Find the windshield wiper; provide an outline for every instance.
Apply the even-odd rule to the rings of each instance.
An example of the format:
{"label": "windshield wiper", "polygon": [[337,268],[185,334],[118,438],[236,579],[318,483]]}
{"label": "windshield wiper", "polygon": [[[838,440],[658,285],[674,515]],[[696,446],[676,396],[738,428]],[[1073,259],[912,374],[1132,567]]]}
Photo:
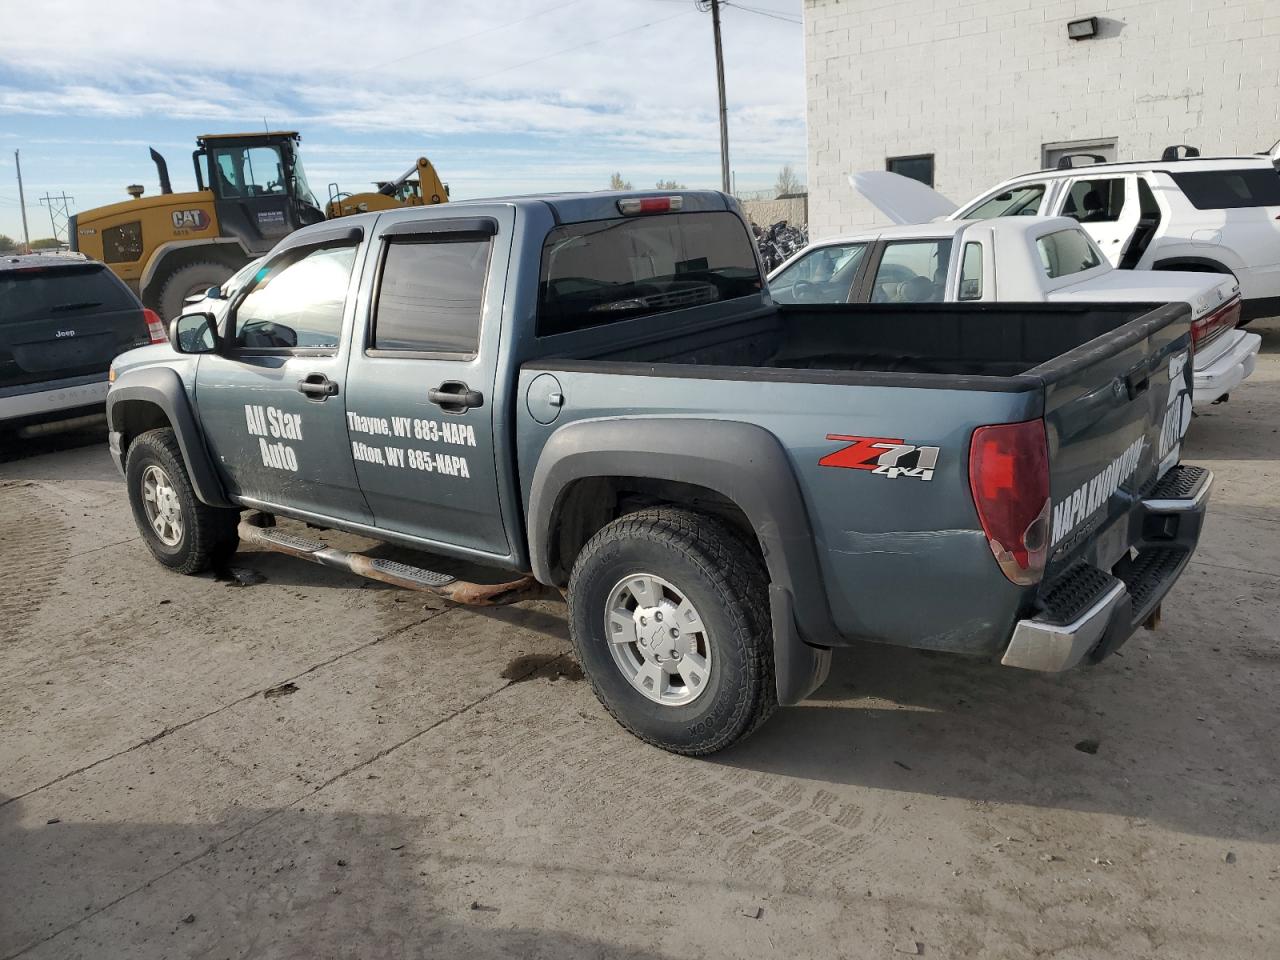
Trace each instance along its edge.
{"label": "windshield wiper", "polygon": [[68,303],[55,305],[51,308],[51,312],[63,312],[99,306],[101,305],[101,301],[84,301],[80,302]]}

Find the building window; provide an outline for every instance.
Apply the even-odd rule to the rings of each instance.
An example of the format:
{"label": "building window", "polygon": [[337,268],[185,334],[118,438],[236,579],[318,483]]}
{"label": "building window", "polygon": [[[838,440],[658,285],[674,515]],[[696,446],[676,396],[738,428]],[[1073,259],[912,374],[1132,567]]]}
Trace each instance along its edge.
{"label": "building window", "polygon": [[1042,144],[1042,169],[1058,169],[1061,161],[1067,157],[1075,157],[1069,162],[1073,167],[1100,162],[1115,162],[1117,158],[1117,140],[1113,138],[1100,138],[1095,139]]}
{"label": "building window", "polygon": [[932,187],[934,186],[934,155],[929,154],[887,158],[886,169],[891,172],[913,179]]}

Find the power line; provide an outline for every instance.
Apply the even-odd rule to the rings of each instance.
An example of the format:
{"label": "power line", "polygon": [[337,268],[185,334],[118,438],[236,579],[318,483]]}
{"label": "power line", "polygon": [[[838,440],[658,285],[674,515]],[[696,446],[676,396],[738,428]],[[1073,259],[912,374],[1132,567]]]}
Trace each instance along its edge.
{"label": "power line", "polygon": [[587,42],[502,68],[491,72],[467,79],[463,82],[472,83],[521,67],[533,64],[572,52],[642,29],[658,25],[685,15],[694,11],[686,10],[668,17],[633,26],[614,33]]}
{"label": "power line", "polygon": [[801,25],[804,21],[798,18],[794,18],[779,11],[771,10],[749,6],[727,0],[720,0],[724,6],[731,6],[742,11],[797,25]]}

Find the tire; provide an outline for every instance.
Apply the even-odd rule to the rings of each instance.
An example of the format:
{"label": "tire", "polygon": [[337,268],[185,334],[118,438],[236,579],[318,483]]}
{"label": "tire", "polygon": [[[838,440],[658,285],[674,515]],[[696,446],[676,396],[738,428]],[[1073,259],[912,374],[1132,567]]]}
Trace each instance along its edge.
{"label": "tire", "polygon": [[[574,565],[568,588],[570,632],[575,652],[602,705],[625,729],[646,742],[681,755],[706,755],[725,748],[753,732],[777,707],[766,576],[756,555],[720,521],[681,509],[657,508],[629,514],[606,525],[585,545]],[[649,653],[667,644],[665,631],[652,638],[641,632],[654,629],[652,611],[640,627],[645,610],[668,611],[662,631],[675,619],[670,608],[679,600],[687,600],[703,630],[684,634],[673,645],[685,644],[683,656],[667,657],[666,666],[650,667],[640,642],[652,643]],[[642,673],[656,669],[681,671],[669,677],[672,702],[662,702],[640,688]],[[661,603],[639,603],[640,595],[659,596],[646,588],[625,601],[636,606],[628,614],[616,598],[629,596],[628,581],[643,585],[661,580]],[[609,632],[631,637],[634,627],[635,643],[610,643]],[[606,618],[611,608],[620,620],[632,620],[606,627]],[[706,675],[699,683],[697,662],[706,662]],[[695,672],[686,678],[684,664],[695,663]],[[668,682],[659,680],[659,695]]]}
{"label": "tire", "polygon": [[[153,556],[162,564],[182,574],[198,574],[230,559],[238,544],[237,528],[239,510],[211,507],[199,500],[189,479],[174,432],[167,428],[148,431],[135,438],[128,448],[125,473],[129,499],[136,525]],[[177,517],[177,524],[167,524],[158,529],[151,516],[156,511]],[[163,479],[163,489],[157,491],[156,483]],[[143,492],[149,483],[151,499]]]}
{"label": "tire", "polygon": [[220,261],[206,260],[188,264],[175,270],[160,286],[157,298],[157,310],[166,324],[182,313],[187,296],[198,292],[202,293],[210,287],[220,285],[234,273],[236,268]]}

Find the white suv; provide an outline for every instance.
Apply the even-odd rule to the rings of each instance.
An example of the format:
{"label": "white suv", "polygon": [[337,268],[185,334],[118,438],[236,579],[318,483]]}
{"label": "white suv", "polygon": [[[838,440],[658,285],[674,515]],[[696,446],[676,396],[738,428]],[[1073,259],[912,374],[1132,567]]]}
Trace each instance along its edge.
{"label": "white suv", "polygon": [[[1194,148],[1169,147],[1160,161],[1076,164],[1080,156],[1064,157],[1058,168],[1011,178],[957,208],[919,183],[899,193],[891,186],[886,201],[885,174],[878,172],[851,176],[854,186],[898,222],[918,222],[942,215],[949,219],[983,219],[1001,216],[1070,216],[1093,237],[1113,265],[1122,269],[1174,270],[1234,274],[1243,299],[1242,323],[1260,316],[1280,316],[1280,176],[1275,155],[1201,159]],[[915,193],[920,203],[904,202],[905,192]]]}

